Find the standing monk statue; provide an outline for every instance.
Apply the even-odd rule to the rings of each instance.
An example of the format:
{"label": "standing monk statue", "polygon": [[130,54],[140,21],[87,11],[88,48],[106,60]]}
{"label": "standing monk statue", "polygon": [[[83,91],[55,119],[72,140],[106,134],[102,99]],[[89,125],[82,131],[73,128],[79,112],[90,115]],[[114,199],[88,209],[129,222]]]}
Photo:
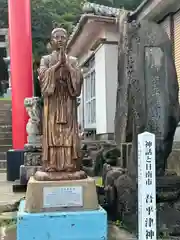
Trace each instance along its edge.
{"label": "standing monk statue", "polygon": [[77,97],[80,95],[83,82],[83,78],[81,73],[81,69],[77,66],[77,59],[66,55],[67,33],[65,29],[61,28],[55,28],[51,34],[51,42],[52,54],[42,57],[39,70],[39,78],[42,95],[44,99],[43,122],[43,156],[42,154],[44,172],[36,172],[35,177],[38,180],[56,180],[79,179],[86,178],[86,174],[82,171],[80,171],[80,165],[79,161],[80,157],[80,143],[77,118]]}

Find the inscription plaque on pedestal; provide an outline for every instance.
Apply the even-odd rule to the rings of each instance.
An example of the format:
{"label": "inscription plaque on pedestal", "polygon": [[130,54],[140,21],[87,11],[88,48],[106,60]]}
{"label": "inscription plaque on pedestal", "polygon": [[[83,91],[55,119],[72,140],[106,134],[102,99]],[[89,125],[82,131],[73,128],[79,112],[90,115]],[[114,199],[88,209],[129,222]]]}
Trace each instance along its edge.
{"label": "inscription plaque on pedestal", "polygon": [[85,211],[94,210],[92,211],[99,209],[98,199],[97,196],[95,180],[89,177],[86,179],[77,180],[71,181],[73,180],[55,181],[38,181],[32,176],[29,181],[26,193],[26,198],[25,211],[30,213],[47,212],[64,211],[64,208],[69,211],[69,210],[74,211],[81,210]]}
{"label": "inscription plaque on pedestal", "polygon": [[83,207],[83,190],[82,186],[67,186],[65,187],[44,187],[43,190],[43,207],[46,208],[66,207]]}

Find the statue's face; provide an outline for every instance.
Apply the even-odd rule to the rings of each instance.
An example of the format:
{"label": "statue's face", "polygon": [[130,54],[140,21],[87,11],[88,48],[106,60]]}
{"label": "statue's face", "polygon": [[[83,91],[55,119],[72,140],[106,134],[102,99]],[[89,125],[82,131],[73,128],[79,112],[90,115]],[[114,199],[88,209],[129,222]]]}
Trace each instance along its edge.
{"label": "statue's face", "polygon": [[66,46],[67,42],[67,36],[66,32],[60,29],[58,30],[57,30],[54,32],[52,32],[51,41],[51,45],[54,50],[59,50],[61,48]]}
{"label": "statue's face", "polygon": [[52,52],[52,47],[50,43],[48,43],[46,47],[49,54],[50,53]]}

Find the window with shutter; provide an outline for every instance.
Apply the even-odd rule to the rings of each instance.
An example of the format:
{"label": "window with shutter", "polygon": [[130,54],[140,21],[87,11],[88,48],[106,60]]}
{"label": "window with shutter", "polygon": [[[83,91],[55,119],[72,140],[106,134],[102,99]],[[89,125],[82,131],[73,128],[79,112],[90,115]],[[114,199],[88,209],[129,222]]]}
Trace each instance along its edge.
{"label": "window with shutter", "polygon": [[[179,86],[180,88],[180,11],[174,15],[174,47],[175,61],[177,74]],[[180,92],[179,94],[179,102],[180,100]]]}

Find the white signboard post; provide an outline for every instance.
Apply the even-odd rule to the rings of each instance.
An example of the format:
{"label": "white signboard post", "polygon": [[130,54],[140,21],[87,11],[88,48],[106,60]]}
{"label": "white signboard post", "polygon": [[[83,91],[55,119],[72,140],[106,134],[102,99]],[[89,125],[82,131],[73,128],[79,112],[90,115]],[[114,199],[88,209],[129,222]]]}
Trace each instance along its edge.
{"label": "white signboard post", "polygon": [[138,135],[138,229],[139,233],[138,234],[138,240],[156,240],[156,184],[156,176],[155,169],[156,171],[155,162],[155,135],[147,132]]}

